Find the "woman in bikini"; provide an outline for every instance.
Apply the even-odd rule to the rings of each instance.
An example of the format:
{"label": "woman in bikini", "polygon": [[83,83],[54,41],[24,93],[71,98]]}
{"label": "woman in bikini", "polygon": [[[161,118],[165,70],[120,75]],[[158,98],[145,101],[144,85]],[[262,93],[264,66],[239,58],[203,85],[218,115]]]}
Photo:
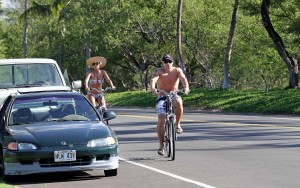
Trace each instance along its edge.
{"label": "woman in bikini", "polygon": [[105,70],[99,70],[106,65],[106,59],[103,57],[97,56],[95,57],[88,58],[86,62],[89,67],[94,68],[91,72],[86,75],[85,84],[85,88],[87,91],[88,98],[91,103],[92,103],[95,108],[96,106],[96,102],[97,100],[98,104],[106,108],[106,105],[104,97],[102,92],[102,86],[105,80],[108,83],[113,91],[115,88],[111,80]]}

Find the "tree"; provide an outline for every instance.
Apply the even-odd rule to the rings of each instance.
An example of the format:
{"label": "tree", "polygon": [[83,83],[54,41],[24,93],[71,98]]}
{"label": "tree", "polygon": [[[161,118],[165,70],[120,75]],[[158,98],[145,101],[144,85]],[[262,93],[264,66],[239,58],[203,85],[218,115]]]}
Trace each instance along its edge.
{"label": "tree", "polygon": [[[262,89],[266,90],[285,87],[288,80],[288,74],[287,69],[261,22],[261,6],[262,0],[255,0],[239,1],[238,14],[238,22],[235,29],[233,41],[231,47],[229,40],[229,28],[232,20],[233,6],[234,1],[214,0],[192,0],[186,1],[162,0],[97,0],[73,1],[55,14],[55,7],[54,3],[60,0],[39,0],[31,1],[27,0],[29,9],[40,6],[40,15],[28,10],[28,57],[45,57],[54,59],[59,62],[62,69],[67,68],[72,79],[85,79],[85,61],[88,56],[100,55],[105,57],[108,62],[104,69],[108,71],[120,90],[137,89],[147,89],[149,74],[157,67],[161,66],[161,58],[164,53],[175,53],[176,63],[180,63],[177,43],[181,41],[181,51],[184,58],[187,75],[192,87],[222,88],[224,81],[224,63],[226,46],[231,50],[231,54],[228,58],[228,84],[233,89]],[[295,59],[299,59],[300,23],[300,8],[298,0],[281,0],[279,1],[271,1],[270,15],[274,26],[285,44],[285,48]],[[5,9],[4,26],[0,28],[0,50],[3,58],[12,58],[23,57],[23,38],[24,30],[24,19],[19,17],[24,10],[24,0],[17,0],[21,3],[14,9]],[[181,26],[177,27],[179,15],[177,13],[182,2],[181,13]],[[180,36],[178,31],[180,27]],[[181,36],[181,40],[177,39]]]}
{"label": "tree", "polygon": [[[50,21],[49,20],[50,24],[54,22],[56,24],[52,24],[56,26],[57,26],[61,37],[60,54],[60,65],[63,69],[64,65],[64,33],[66,29],[65,27],[63,14],[62,13],[63,10],[70,4],[71,0],[63,1],[65,0],[56,0],[51,4],[39,4],[35,2],[33,2],[31,7],[27,8],[28,6],[28,2],[29,1],[25,0],[25,11],[21,14],[20,18],[24,18],[25,21],[24,26],[24,46],[23,44],[24,50],[24,56],[28,58],[28,48],[27,44],[28,36],[28,16],[31,16],[32,20],[34,17],[38,15],[44,17],[48,17]],[[54,30],[55,26],[54,28],[50,27],[50,28]]]}
{"label": "tree", "polygon": [[24,28],[23,41],[23,45],[24,57],[27,58],[28,56],[28,20],[27,16],[28,4],[28,0],[25,0],[24,5],[25,9],[24,14]]}
{"label": "tree", "polygon": [[263,24],[268,33],[270,38],[272,39],[276,49],[282,59],[286,64],[288,69],[289,79],[288,87],[286,88],[298,88],[298,67],[297,60],[291,56],[287,50],[286,50],[282,39],[278,33],[275,30],[270,19],[269,14],[270,0],[262,0],[261,9],[261,13]]}
{"label": "tree", "polygon": [[184,0],[178,0],[177,17],[177,38],[176,36],[177,42],[176,41],[177,47],[177,52],[178,56],[179,64],[185,75],[186,75],[185,61],[183,56],[181,42],[181,29],[182,23],[181,25],[182,13],[182,5]]}
{"label": "tree", "polygon": [[[0,59],[5,58],[4,52],[6,47],[4,43],[3,37],[1,37],[5,35],[6,25],[4,21],[0,18]],[[0,14],[2,14],[2,10],[3,12],[1,5],[2,5],[0,2]]]}
{"label": "tree", "polygon": [[230,31],[229,31],[227,44],[225,56],[224,69],[224,76],[223,89],[229,89],[229,67],[231,55],[232,50],[232,46],[235,29],[237,18],[239,2],[239,0],[235,0],[234,6],[232,14],[231,24],[230,25]]}
{"label": "tree", "polygon": [[107,19],[112,20],[111,23],[106,23],[105,32],[105,36],[108,40],[104,41],[117,50],[115,54],[110,54],[115,57],[119,53],[119,59],[116,59],[114,63],[124,71],[127,73],[119,74],[117,79],[127,80],[127,84],[122,82],[123,88],[141,88],[146,89],[149,84],[149,72],[156,67],[161,66],[161,59],[164,53],[171,53],[176,51],[176,47],[175,43],[176,39],[176,15],[173,13],[176,8],[177,3],[172,1],[151,0],[147,1],[138,0],[138,1],[119,0],[118,3],[109,1],[109,2],[105,4],[110,4],[111,9],[110,11],[106,11]]}

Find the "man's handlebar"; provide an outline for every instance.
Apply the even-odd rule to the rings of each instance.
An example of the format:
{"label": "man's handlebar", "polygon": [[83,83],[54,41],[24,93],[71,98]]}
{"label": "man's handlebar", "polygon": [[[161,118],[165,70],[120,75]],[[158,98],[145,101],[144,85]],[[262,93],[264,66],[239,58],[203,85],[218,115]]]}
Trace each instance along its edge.
{"label": "man's handlebar", "polygon": [[154,91],[151,91],[152,93],[157,95],[160,93],[163,93],[165,95],[172,94],[183,93],[187,95],[189,91],[186,93],[184,89],[181,89],[173,91],[168,92],[164,90],[158,89],[153,90],[156,92],[154,93],[152,92]]}

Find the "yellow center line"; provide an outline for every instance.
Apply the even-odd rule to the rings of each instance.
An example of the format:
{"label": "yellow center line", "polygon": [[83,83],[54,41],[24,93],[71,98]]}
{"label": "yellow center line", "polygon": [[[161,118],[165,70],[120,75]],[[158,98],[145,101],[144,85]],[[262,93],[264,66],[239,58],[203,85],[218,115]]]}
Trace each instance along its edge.
{"label": "yellow center line", "polygon": [[121,116],[130,117],[144,118],[155,119],[157,119],[157,117],[145,116],[129,115],[122,114],[120,115],[119,114],[116,116]]}

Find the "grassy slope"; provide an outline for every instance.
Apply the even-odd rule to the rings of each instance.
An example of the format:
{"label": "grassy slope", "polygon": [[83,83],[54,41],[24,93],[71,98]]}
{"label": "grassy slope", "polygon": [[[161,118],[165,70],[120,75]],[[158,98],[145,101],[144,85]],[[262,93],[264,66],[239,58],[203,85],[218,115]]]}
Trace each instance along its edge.
{"label": "grassy slope", "polygon": [[[187,96],[183,96],[184,106],[187,107],[212,110],[212,109],[225,111],[230,112],[262,113],[275,114],[300,114],[300,94],[299,90],[283,90],[261,91],[251,91],[231,90],[227,91],[221,90],[197,89],[192,89],[190,94]],[[130,91],[126,92],[120,92],[106,93],[106,100],[110,105],[114,106],[147,107],[154,107],[156,97],[151,95],[150,92],[142,91]]]}
{"label": "grassy slope", "polygon": [[10,185],[3,183],[2,184],[0,180],[0,188],[18,188],[15,186]]}

